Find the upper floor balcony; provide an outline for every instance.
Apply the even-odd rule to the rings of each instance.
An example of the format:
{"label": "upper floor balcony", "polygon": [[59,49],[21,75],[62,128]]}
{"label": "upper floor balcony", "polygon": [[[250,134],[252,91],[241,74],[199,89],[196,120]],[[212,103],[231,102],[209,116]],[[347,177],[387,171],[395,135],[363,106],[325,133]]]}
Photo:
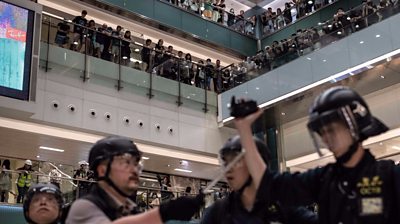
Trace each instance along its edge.
{"label": "upper floor balcony", "polygon": [[[356,74],[366,69],[372,64],[397,54],[399,47],[397,23],[399,19],[399,4],[373,9],[364,4],[347,12],[338,12],[334,19],[321,23],[316,29],[306,30],[290,38],[274,42],[271,46],[267,46],[264,52],[260,52],[253,60],[243,63],[241,71],[236,77],[229,87],[236,87],[219,95],[219,121],[228,120],[229,112],[226,108],[232,95],[256,99],[262,107],[267,107],[279,101],[326,82],[334,82]],[[261,68],[257,70],[255,60]]]}

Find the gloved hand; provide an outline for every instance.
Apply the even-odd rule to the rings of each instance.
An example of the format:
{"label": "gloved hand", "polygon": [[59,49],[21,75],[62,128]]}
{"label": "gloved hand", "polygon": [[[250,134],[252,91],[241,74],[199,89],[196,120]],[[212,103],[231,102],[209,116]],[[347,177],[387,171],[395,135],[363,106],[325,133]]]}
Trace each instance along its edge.
{"label": "gloved hand", "polygon": [[180,197],[176,199],[171,200],[165,203],[161,204],[159,209],[162,221],[166,222],[170,220],[176,220],[189,221],[194,214],[204,205],[204,195],[205,194],[201,193],[195,197]]}

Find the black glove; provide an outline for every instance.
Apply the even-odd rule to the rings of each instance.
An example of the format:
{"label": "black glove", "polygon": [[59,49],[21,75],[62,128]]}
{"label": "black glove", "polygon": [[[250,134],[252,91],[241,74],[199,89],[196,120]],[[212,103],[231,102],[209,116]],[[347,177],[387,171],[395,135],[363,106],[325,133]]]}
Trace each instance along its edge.
{"label": "black glove", "polygon": [[203,206],[204,202],[204,195],[205,194],[201,193],[195,197],[182,197],[168,201],[168,202],[161,204],[159,209],[162,221],[166,222],[170,220],[176,220],[189,221],[196,212]]}

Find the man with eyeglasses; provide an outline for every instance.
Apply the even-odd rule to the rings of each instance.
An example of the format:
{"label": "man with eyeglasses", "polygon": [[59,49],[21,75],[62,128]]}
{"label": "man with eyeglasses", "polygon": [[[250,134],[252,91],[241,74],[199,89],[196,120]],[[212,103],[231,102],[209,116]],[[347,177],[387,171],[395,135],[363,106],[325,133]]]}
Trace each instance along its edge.
{"label": "man with eyeglasses", "polygon": [[92,188],[89,194],[81,199],[76,200],[72,205],[66,220],[66,224],[75,224],[96,223],[100,224],[111,223],[126,224],[139,223],[150,223],[154,224],[166,222],[170,220],[190,220],[193,215],[199,210],[203,203],[204,196],[201,194],[196,197],[182,197],[160,205],[160,207],[141,214],[137,214],[135,203],[129,199],[136,191],[139,185],[139,176],[142,170],[142,166],[140,162],[142,153],[138,149],[131,139],[115,136],[100,139],[91,149],[89,155],[89,162],[90,168],[94,173],[94,177],[98,182]]}

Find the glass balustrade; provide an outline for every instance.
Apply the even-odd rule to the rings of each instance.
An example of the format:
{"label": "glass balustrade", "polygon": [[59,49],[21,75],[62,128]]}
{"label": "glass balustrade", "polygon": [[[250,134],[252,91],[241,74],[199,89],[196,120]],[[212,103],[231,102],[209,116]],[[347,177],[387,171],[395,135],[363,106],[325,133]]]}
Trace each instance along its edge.
{"label": "glass balustrade", "polygon": [[307,29],[299,31],[291,36],[281,40],[275,40],[255,55],[236,65],[231,66],[228,70],[230,71],[230,75],[225,75],[227,76],[221,80],[225,81],[228,88],[223,88],[222,91],[228,90],[262,75],[268,75],[269,72],[276,69],[301,57],[307,58],[307,55],[360,31],[384,20],[398,13],[400,10],[399,4],[394,5],[384,6],[368,11],[368,6],[364,5],[360,5],[346,12],[341,12],[332,19],[324,22],[319,22],[317,26]]}
{"label": "glass balustrade", "polygon": [[40,67],[54,75],[78,78],[90,85],[101,86],[96,91],[102,92],[114,89],[164,101],[197,110],[202,110],[206,112],[210,110],[216,112],[216,95],[199,82],[196,69],[202,66],[188,58],[181,61],[182,56],[174,56],[177,52],[160,45],[155,46],[130,34],[127,30],[118,32],[107,27],[96,28],[93,21],[89,22],[89,27],[84,27],[49,16],[43,16],[40,56]]}

